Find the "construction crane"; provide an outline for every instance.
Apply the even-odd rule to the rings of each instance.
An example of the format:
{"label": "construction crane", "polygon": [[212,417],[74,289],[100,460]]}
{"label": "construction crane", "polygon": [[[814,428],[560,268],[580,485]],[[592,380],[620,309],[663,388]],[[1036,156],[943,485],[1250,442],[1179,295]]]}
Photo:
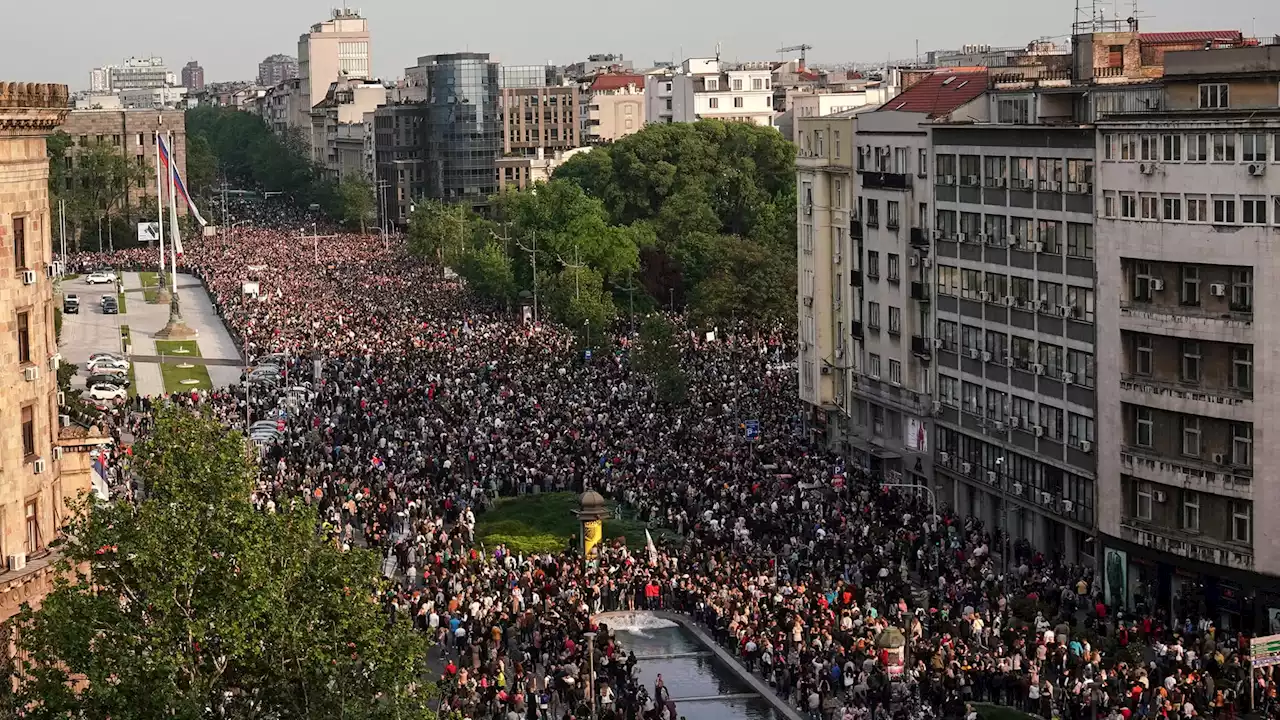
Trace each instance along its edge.
{"label": "construction crane", "polygon": [[799,51],[800,55],[800,68],[803,69],[806,67],[806,51],[813,48],[813,46],[806,44],[798,44],[800,45],[789,46],[778,49],[777,52],[780,54]]}

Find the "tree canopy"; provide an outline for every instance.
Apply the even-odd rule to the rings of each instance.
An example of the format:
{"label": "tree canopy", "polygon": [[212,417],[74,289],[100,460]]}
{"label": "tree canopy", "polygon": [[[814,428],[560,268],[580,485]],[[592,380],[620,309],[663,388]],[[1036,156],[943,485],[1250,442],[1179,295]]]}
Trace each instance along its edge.
{"label": "tree canopy", "polygon": [[71,239],[71,249],[81,249],[92,235],[100,242],[104,236],[114,239],[117,230],[121,231],[121,240],[133,238],[128,223],[128,189],[146,179],[148,171],[128,159],[117,147],[105,142],[94,143],[77,151],[73,163],[67,158],[74,139],[62,131],[57,131],[48,138],[46,147],[50,162],[49,188],[52,206],[64,200]]}
{"label": "tree canopy", "polygon": [[210,418],[171,408],[163,411],[152,434],[136,447],[134,467],[148,495],[143,503],[97,503],[85,496],[74,503],[61,548],[61,577],[38,611],[26,606],[15,620],[17,649],[27,662],[4,681],[3,709],[10,717],[43,718],[87,717],[120,720],[195,720],[208,717],[335,718],[430,718],[424,676],[427,639],[401,618],[391,622],[375,598],[382,588],[376,554],[361,549],[344,552],[321,530],[316,513],[307,503],[285,504],[275,513],[259,511],[250,500],[256,474],[243,437]]}

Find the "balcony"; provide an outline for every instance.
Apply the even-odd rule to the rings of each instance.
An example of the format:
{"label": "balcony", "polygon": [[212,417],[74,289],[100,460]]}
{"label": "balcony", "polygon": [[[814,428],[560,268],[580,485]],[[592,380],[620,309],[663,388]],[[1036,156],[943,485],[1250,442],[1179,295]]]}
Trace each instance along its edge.
{"label": "balcony", "polygon": [[1248,420],[1253,410],[1253,394],[1229,388],[1206,388],[1129,374],[1122,374],[1120,385],[1122,402],[1151,407],[1173,412],[1232,420]]}
{"label": "balcony", "polygon": [[929,284],[921,281],[912,281],[910,289],[910,298],[921,303],[928,303],[932,301],[929,293]]}
{"label": "balcony", "polygon": [[912,188],[910,175],[905,173],[871,172],[860,172],[863,188],[895,190],[908,190]]}
{"label": "balcony", "polygon": [[1071,72],[1067,70],[1053,70],[1028,68],[1020,71],[994,72],[989,77],[989,89],[1006,90],[1031,89],[1041,87],[1062,87],[1069,86],[1072,81]]}
{"label": "balcony", "polygon": [[1240,547],[1192,533],[1151,525],[1135,518],[1126,517],[1121,520],[1121,538],[1139,545],[1175,555],[1231,568],[1252,571],[1254,564],[1252,548]]}
{"label": "balcony", "polygon": [[891,402],[906,411],[917,415],[926,416],[932,412],[932,398],[929,394],[917,392],[905,386],[865,375],[858,375],[856,390],[862,394],[874,396]]}
{"label": "balcony", "polygon": [[1239,344],[1253,344],[1252,313],[1235,311],[1216,312],[1200,306],[1178,305],[1160,305],[1144,302],[1122,301],[1120,305],[1121,329],[1150,334],[1181,337],[1186,339]]}
{"label": "balcony", "polygon": [[1176,488],[1184,488],[1211,494],[1240,499],[1252,499],[1252,471],[1247,468],[1216,464],[1194,458],[1172,457],[1162,455],[1145,448],[1127,445],[1121,447],[1121,471],[1138,479]]}
{"label": "balcony", "polygon": [[920,227],[911,227],[909,242],[912,247],[929,247],[930,241],[928,228]]}
{"label": "balcony", "polygon": [[913,355],[926,362],[932,359],[933,346],[932,339],[921,335],[913,335],[911,339],[911,348]]}

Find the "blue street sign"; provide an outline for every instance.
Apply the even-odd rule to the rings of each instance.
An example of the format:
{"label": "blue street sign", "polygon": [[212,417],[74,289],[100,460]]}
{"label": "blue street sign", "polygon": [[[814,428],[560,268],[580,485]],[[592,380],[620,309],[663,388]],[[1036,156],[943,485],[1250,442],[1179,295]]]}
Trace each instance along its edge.
{"label": "blue street sign", "polygon": [[753,441],[759,439],[760,433],[760,426],[758,420],[748,420],[744,422],[745,436],[748,441]]}
{"label": "blue street sign", "polygon": [[584,359],[589,361],[592,357],[592,350],[587,348],[584,352]]}

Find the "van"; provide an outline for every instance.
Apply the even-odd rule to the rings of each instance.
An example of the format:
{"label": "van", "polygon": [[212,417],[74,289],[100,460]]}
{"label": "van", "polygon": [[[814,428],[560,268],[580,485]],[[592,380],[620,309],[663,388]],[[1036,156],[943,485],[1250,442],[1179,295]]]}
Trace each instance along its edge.
{"label": "van", "polygon": [[77,295],[73,294],[68,294],[64,296],[63,307],[63,314],[78,314],[80,307],[80,301]]}

